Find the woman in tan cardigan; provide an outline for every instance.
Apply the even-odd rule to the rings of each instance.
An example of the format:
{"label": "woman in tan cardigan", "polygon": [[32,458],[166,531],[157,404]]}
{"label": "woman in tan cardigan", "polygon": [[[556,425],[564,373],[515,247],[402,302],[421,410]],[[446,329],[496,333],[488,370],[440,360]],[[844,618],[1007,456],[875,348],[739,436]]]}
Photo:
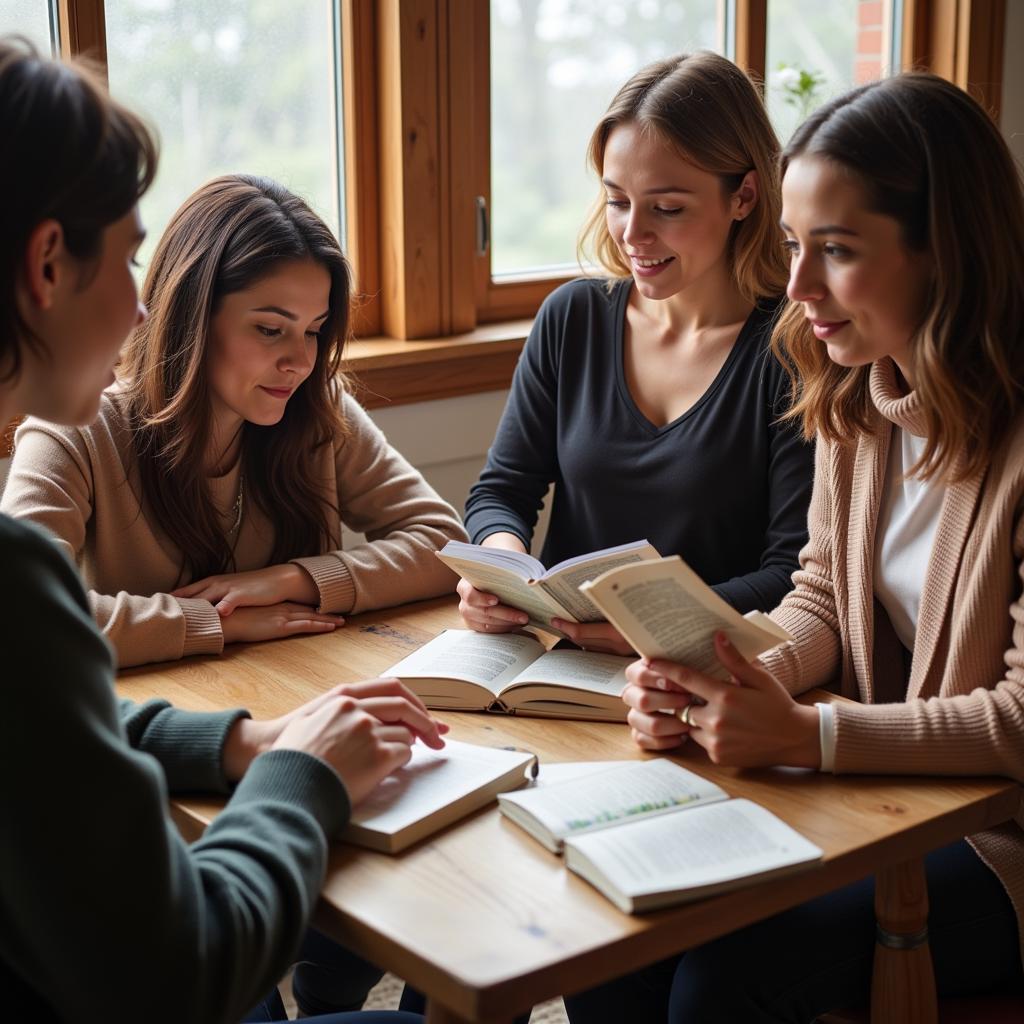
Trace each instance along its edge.
{"label": "woman in tan cardigan", "polygon": [[[343,615],[449,592],[454,577],[433,554],[450,539],[465,538],[456,514],[390,444],[340,382],[339,365],[348,327],[349,267],[328,227],[301,200],[270,180],[234,175],[213,180],[194,193],[176,213],[157,248],[142,293],[151,315],[131,335],[114,386],[104,394],[98,421],[85,428],[65,428],[31,418],[20,428],[2,511],[48,528],[82,569],[95,616],[116,651],[120,667],[221,651],[225,642],[260,640],[336,628]],[[341,550],[341,524],[367,536],[368,543]]]}
{"label": "woman in tan cardigan", "polygon": [[[635,739],[647,750],[671,749],[688,739],[701,744],[715,762],[742,766],[789,765],[834,772],[1024,776],[1024,276],[1024,201],[1014,162],[991,119],[966,93],[931,75],[904,75],[856,90],[820,109],[798,130],[783,156],[783,225],[791,254],[790,307],[775,332],[776,349],[794,373],[795,415],[818,441],[808,540],[792,591],[772,614],[797,640],[747,665],[720,636],[717,651],[733,682],[721,682],[669,662],[635,663],[625,695]],[[872,880],[867,880],[569,1002],[573,1021],[611,1020],[623,1005],[646,1006],[653,1019],[680,1021],[811,1021],[823,1012],[867,1001],[874,937]],[[939,996],[1023,988],[1020,939],[1024,897],[1024,813],[1013,822],[968,837],[927,857],[930,941]],[[805,707],[791,696],[830,683],[856,703]]]}

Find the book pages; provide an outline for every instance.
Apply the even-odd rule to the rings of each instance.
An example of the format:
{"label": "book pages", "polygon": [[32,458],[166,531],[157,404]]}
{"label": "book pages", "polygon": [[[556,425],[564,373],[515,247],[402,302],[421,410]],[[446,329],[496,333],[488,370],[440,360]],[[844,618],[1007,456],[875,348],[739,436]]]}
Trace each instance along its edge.
{"label": "book pages", "polygon": [[544,647],[531,637],[518,634],[482,634],[467,630],[446,630],[435,638],[385,671],[384,675],[393,675],[399,678],[448,678],[465,680],[487,688],[496,696],[502,688],[536,660],[544,651]]}
{"label": "book pages", "polygon": [[523,677],[507,686],[507,690],[539,683],[619,697],[627,682],[625,670],[636,658],[601,653],[572,650],[552,650],[542,655],[519,674]]}
{"label": "book pages", "polygon": [[773,622],[771,630],[763,628],[755,618],[745,618],[719,597],[677,556],[615,569],[582,587],[639,654],[646,657],[672,660],[717,678],[727,678],[728,674],[718,660],[714,647],[714,635],[720,631],[724,632],[742,656],[749,659],[793,637]]}
{"label": "book pages", "polygon": [[528,821],[532,818],[546,834],[557,840],[643,818],[660,815],[708,802],[728,799],[727,794],[718,786],[668,760],[629,762],[606,771],[554,785],[540,787],[499,797],[500,810],[536,836]]}
{"label": "book pages", "polygon": [[476,589],[495,595],[502,603],[521,610],[529,616],[530,624],[543,628],[549,628],[551,617],[561,617],[571,621],[574,617],[539,586],[532,585],[511,571],[476,560],[472,560],[439,552],[438,557],[456,573],[469,581]]}
{"label": "book pages", "polygon": [[633,822],[627,826],[572,838],[566,842],[566,864],[618,902],[650,894],[707,890],[711,887],[728,887],[728,883],[752,878],[790,866],[820,859],[822,851],[775,816],[751,801],[737,799],[666,817]]}
{"label": "book pages", "polygon": [[584,560],[569,560],[563,568],[544,578],[540,583],[551,598],[572,613],[572,617],[581,622],[603,621],[604,615],[585,593],[580,591],[579,586],[616,567],[657,559],[659,554],[651,545],[646,543],[642,546],[630,545],[629,550],[613,549],[606,555],[595,554]]}

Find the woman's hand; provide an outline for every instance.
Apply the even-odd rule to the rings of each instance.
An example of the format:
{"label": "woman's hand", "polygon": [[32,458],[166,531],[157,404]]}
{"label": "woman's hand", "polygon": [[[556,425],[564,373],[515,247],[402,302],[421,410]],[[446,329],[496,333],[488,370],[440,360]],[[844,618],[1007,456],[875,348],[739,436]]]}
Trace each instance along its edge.
{"label": "woman's hand", "polygon": [[309,573],[298,564],[289,563],[251,571],[211,576],[180,588],[172,592],[173,597],[203,599],[211,602],[222,617],[229,617],[236,608],[275,605],[290,601],[315,607],[320,601],[319,590]]}
{"label": "woman's hand", "polygon": [[462,578],[456,588],[460,597],[459,612],[468,627],[477,631],[495,633],[514,631],[527,624],[529,620],[527,615],[519,610],[499,603],[498,598],[491,594],[478,590],[467,580]]}
{"label": "woman's hand", "polygon": [[285,602],[263,607],[255,606],[238,608],[234,613],[220,620],[225,643],[242,642],[257,642],[302,634],[330,632],[344,624],[344,617],[318,612],[306,605]]}
{"label": "woman's hand", "polygon": [[289,713],[276,719],[260,721],[240,719],[228,735],[223,754],[224,772],[229,781],[238,781],[254,758],[268,749],[299,749],[321,758],[338,771],[354,804],[368,794],[378,782],[408,760],[412,743],[417,739],[434,749],[442,749],[448,726],[430,716],[422,702],[397,679],[378,679],[360,683],[342,684]]}
{"label": "woman's hand", "polygon": [[[776,679],[758,664],[745,661],[721,632],[714,639],[718,659],[731,675],[731,681],[719,680],[672,662],[657,660],[636,662],[626,670],[630,683],[622,695],[629,708],[628,721],[638,744],[647,749],[667,749],[678,745],[686,734],[706,749],[713,763],[746,767],[776,765],[820,768],[819,714],[816,708],[797,704]],[[692,696],[701,702],[688,713],[689,727],[676,717]]]}
{"label": "woman's hand", "polygon": [[588,651],[628,656],[636,653],[614,626],[607,622],[583,623],[570,622],[556,617],[552,622],[552,626],[562,632],[576,645]]}

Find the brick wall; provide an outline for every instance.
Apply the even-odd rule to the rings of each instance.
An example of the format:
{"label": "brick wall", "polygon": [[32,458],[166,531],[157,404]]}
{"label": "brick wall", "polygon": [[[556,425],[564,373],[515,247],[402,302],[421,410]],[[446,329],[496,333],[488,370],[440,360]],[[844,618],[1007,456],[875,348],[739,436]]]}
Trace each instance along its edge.
{"label": "brick wall", "polygon": [[885,36],[883,20],[888,4],[885,0],[859,0],[857,15],[857,42],[854,69],[854,83],[858,85],[877,80],[882,76],[885,63],[883,51]]}

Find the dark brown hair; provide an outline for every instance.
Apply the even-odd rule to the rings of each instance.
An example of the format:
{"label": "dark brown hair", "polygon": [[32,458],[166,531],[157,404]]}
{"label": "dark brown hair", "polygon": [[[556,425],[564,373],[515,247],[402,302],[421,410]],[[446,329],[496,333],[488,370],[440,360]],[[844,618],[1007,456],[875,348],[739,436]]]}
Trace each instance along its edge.
{"label": "dark brown hair", "polygon": [[340,362],[349,324],[350,278],[349,266],[329,228],[304,201],[271,180],[247,175],[226,175],[210,181],[191,195],[174,215],[156,249],[142,292],[150,317],[130,335],[120,367],[144,495],[161,528],[182,551],[183,569],[193,580],[233,568],[233,552],[209,493],[204,467],[211,430],[211,398],[206,366],[211,321],[225,295],[246,289],[289,262],[312,259],[331,275],[329,313],[321,328],[313,371],[287,402],[282,420],[271,427],[243,423],[240,455],[247,494],[275,526],[272,564],[326,551],[338,529],[331,527],[316,470],[318,449],[346,431],[339,410]]}
{"label": "dark brown hair", "polygon": [[22,347],[45,353],[45,343],[30,330],[17,309],[16,291],[28,238],[40,223],[51,218],[61,224],[66,249],[83,264],[83,284],[87,282],[100,256],[104,230],[130,212],[151,183],[156,171],[157,155],[154,140],[139,118],[110,98],[98,75],[82,61],[65,64],[41,57],[30,42],[19,37],[0,38],[0,136],[4,146],[0,169],[0,240],[0,382],[15,379],[21,371]]}
{"label": "dark brown hair", "polygon": [[[781,158],[783,174],[791,161],[804,155],[829,160],[852,175],[861,187],[870,210],[896,219],[908,248],[929,254],[934,270],[918,328],[911,342],[912,372],[926,421],[927,441],[921,460],[911,471],[926,479],[936,474],[954,480],[982,469],[1024,403],[1024,198],[1015,163],[999,131],[984,110],[968,94],[940,77],[924,73],[906,73],[850,91],[816,111],[796,132]],[[871,427],[870,366],[846,368],[832,362],[796,303],[791,303],[774,330],[773,349],[790,371],[794,403],[788,416],[802,418],[804,433],[846,443]]]}
{"label": "dark brown hair", "polygon": [[[620,89],[591,136],[587,160],[601,179],[607,140],[616,126],[633,123],[655,134],[695,166],[718,176],[727,195],[735,193],[750,170],[757,172],[758,200],[748,217],[734,223],[729,242],[729,265],[742,295],[749,301],[783,294],[788,273],[781,245],[778,163],[779,146],[761,98],[748,76],[730,60],[709,51],[671,57],[651,64],[639,71]],[[603,188],[581,233],[579,248],[581,263],[593,258],[614,276],[628,276],[632,271],[607,230],[605,198]]]}

